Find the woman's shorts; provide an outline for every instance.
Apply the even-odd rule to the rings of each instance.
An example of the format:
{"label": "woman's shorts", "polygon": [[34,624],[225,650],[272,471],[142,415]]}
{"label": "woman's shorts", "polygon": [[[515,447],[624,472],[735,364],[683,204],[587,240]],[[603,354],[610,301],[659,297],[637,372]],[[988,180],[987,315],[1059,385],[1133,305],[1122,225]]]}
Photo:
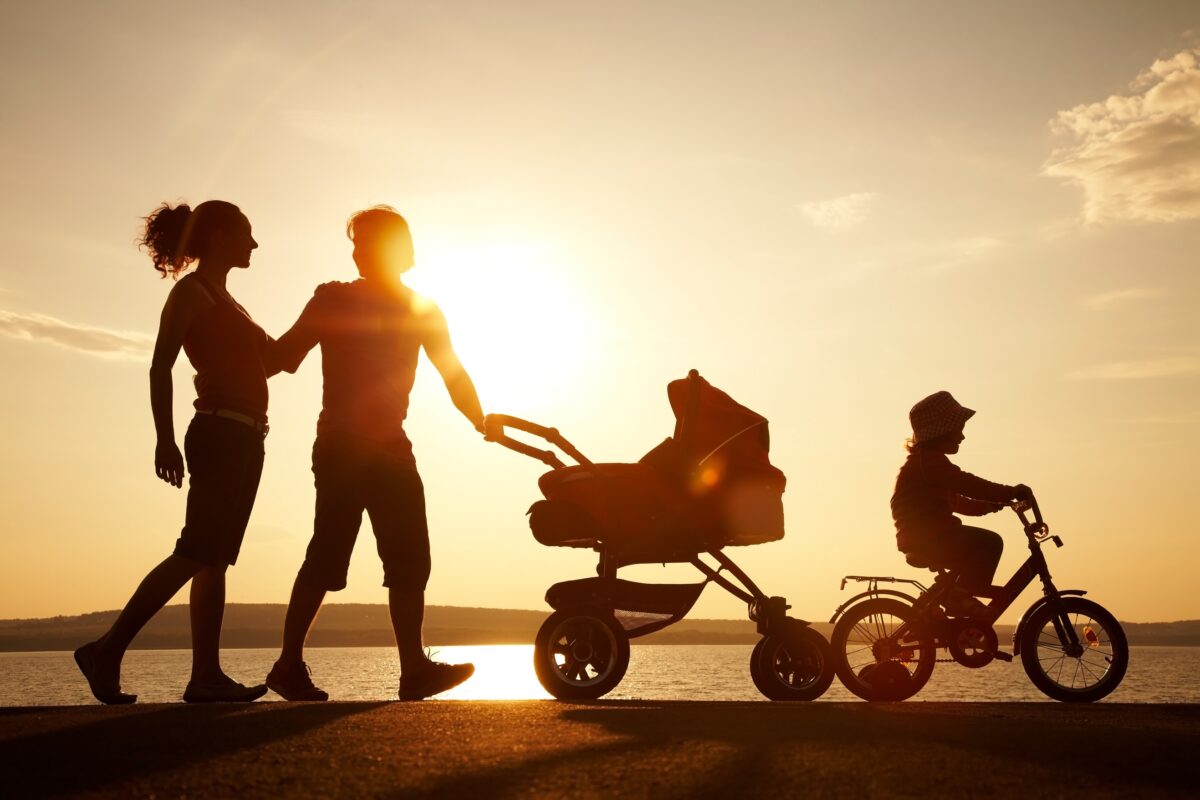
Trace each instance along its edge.
{"label": "woman's shorts", "polygon": [[348,435],[322,434],[316,440],[313,450],[313,468],[316,490],[315,530],[298,577],[307,583],[331,592],[346,587],[348,568],[364,511],[369,515],[384,573],[384,586],[411,591],[424,591],[430,574],[430,550],[423,485],[414,462],[397,455],[385,446]]}
{"label": "woman's shorts", "polygon": [[238,421],[198,413],[189,425],[184,442],[187,469],[190,474],[185,524],[174,551],[177,555],[209,565],[233,565],[236,561],[255,500],[264,462],[264,434]]}

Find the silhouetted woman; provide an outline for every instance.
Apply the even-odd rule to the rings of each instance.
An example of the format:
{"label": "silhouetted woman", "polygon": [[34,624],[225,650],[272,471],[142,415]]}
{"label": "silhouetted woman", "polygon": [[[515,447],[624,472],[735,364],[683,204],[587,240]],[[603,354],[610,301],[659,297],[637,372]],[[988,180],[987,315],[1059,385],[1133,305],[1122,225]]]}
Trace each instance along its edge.
{"label": "silhouetted woman", "polygon": [[75,650],[75,659],[96,698],[104,703],[133,703],[137,696],[120,691],[121,659],[137,633],[189,580],[193,657],[191,679],[183,696],[186,702],[252,701],[266,692],[265,686],[245,686],[225,675],[219,663],[219,642],[225,596],[225,570],[235,562],[255,498],[262,468],[267,427],[267,372],[262,359],[269,338],[225,289],[229,271],[248,267],[255,243],[249,221],[234,204],[209,200],[196,207],[163,205],[147,217],[142,245],[149,250],[156,271],[176,279],[195,261],[197,270],[177,281],[164,304],[150,372],[151,405],[157,436],[155,467],[159,479],[181,488],[185,474],[184,459],[176,443],[172,413],[172,368],[182,347],[196,371],[196,411],[183,441],[190,478],[185,524],[173,553],[148,573],[106,635]]}

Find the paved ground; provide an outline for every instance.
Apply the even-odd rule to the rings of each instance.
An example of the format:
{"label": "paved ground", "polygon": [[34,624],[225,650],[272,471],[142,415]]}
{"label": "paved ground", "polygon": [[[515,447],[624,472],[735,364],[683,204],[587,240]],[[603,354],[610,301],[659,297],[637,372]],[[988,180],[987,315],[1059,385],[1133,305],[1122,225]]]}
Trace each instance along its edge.
{"label": "paved ground", "polygon": [[803,704],[618,701],[575,706],[550,702],[428,702],[418,703],[257,704],[198,707],[179,705],[0,709],[0,797],[50,796],[193,797],[504,797],[515,796],[728,797],[1017,795],[1025,797],[1200,795],[1200,705],[1101,705],[1082,707],[1053,704],[823,703]]}

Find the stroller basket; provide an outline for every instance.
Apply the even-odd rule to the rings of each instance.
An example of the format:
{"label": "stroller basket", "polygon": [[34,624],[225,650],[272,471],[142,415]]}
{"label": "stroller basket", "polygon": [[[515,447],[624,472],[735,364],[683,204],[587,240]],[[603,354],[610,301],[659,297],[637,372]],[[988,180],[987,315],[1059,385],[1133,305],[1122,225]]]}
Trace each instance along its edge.
{"label": "stroller basket", "polygon": [[557,583],[548,590],[546,596],[547,603],[554,609],[575,608],[610,609],[629,637],[641,636],[666,627],[683,618],[695,603],[705,586],[705,582],[690,584],[645,584],[614,578],[593,577]]}
{"label": "stroller basket", "polygon": [[538,480],[544,498],[529,509],[531,530],[539,543],[551,546],[595,548],[604,544],[634,560],[657,561],[728,546],[750,545],[779,540],[784,534],[782,495],[787,481],[782,472],[769,463],[768,420],[738,403],[693,371],[688,378],[668,384],[668,397],[676,417],[675,432],[636,463],[591,463],[555,431],[509,417],[491,417],[496,422],[542,436],[581,463],[567,467],[555,456],[499,435],[490,437],[556,467]]}

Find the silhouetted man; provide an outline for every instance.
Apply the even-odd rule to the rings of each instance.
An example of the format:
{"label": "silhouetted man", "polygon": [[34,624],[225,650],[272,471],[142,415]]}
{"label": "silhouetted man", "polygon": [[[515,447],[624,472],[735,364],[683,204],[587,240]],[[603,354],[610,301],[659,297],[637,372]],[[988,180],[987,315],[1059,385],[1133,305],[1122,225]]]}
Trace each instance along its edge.
{"label": "silhouetted man", "polygon": [[439,309],[402,284],[401,277],[415,263],[411,236],[405,219],[391,207],[379,206],[354,214],[346,226],[361,279],[320,285],[293,327],[277,341],[278,356],[284,370],[294,372],[310,349],[319,344],[322,352],[323,402],[313,452],[316,504],[313,536],[294,585],[286,618],[282,652],[267,678],[267,685],[288,700],[326,700],[329,694],[314,685],[303,659],[303,644],[327,591],[344,589],[349,562],[364,510],[370,518],[389,591],[389,606],[401,662],[400,699],[421,699],[449,689],[470,677],[474,666],[441,664],[426,658],[422,641],[424,592],[431,568],[423,488],[409,441],[403,427],[421,348],[441,374],[455,406],[482,432],[483,415],[475,388],[452,348],[445,320]]}

